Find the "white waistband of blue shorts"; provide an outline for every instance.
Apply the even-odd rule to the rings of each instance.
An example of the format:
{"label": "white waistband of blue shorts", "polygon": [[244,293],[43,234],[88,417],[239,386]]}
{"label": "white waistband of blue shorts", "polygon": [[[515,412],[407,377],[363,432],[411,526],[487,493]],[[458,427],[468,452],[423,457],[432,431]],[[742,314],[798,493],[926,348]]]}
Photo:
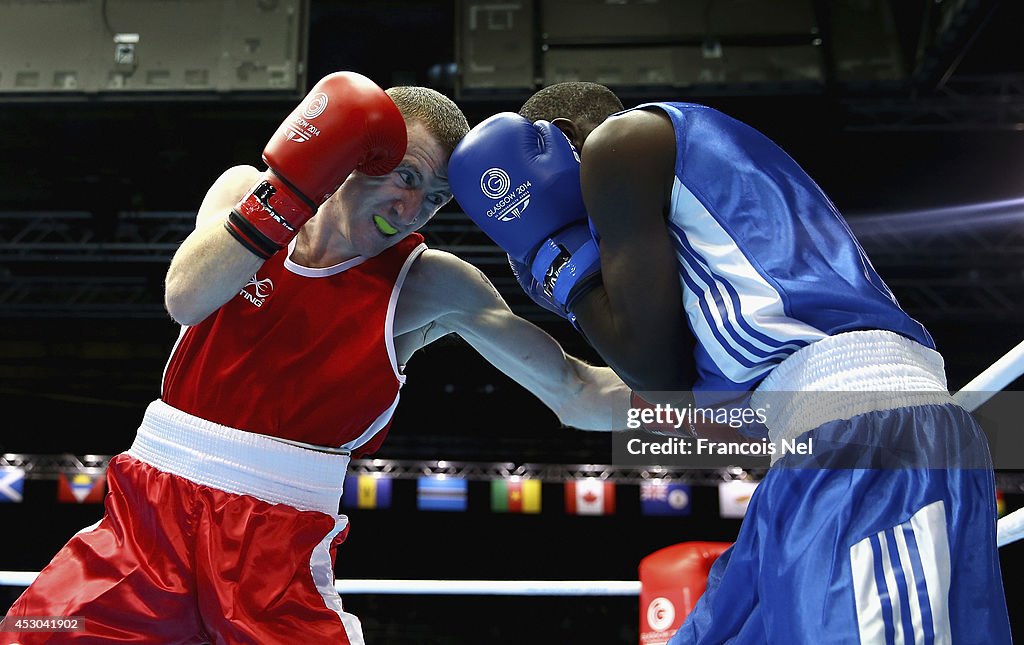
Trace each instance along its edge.
{"label": "white waistband of blue shorts", "polygon": [[270,437],[240,430],[203,420],[157,400],[149,405],[135,439],[127,454],[162,471],[176,475],[198,484],[235,494],[251,496],[273,504],[285,504],[300,510],[315,510],[336,517],[350,455],[318,452],[275,440]]}
{"label": "white waistband of blue shorts", "polygon": [[952,403],[952,398],[947,389],[943,359],[939,353],[903,336],[889,331],[870,330],[843,333],[814,342],[789,356],[766,377],[753,394],[750,407],[763,411],[770,438],[773,442],[789,441],[830,421],[850,418],[868,412],[923,405]]}

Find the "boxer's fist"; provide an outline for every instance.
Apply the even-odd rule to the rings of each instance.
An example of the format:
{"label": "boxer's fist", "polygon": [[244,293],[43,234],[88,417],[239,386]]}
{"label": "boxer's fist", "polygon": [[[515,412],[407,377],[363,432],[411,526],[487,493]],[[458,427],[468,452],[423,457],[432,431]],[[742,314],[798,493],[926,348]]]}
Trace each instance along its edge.
{"label": "boxer's fist", "polygon": [[750,392],[688,392],[682,391],[642,392],[632,391],[630,397],[630,429],[642,429],[656,435],[677,438],[700,438],[714,441],[740,443],[755,442],[767,434],[762,412],[750,407]]}
{"label": "boxer's fist", "polygon": [[558,128],[545,121],[534,123],[515,113],[500,113],[478,124],[454,150],[449,166],[449,176],[454,195],[466,212],[491,239],[508,253],[518,280],[529,295],[547,308],[569,318],[572,303],[592,284],[600,268],[597,246],[589,234],[580,185],[579,158],[569,141]]}
{"label": "boxer's fist", "polygon": [[300,227],[314,215],[319,205],[328,199],[355,169],[374,176],[384,174],[394,169],[404,156],[406,145],[406,127],[401,113],[384,91],[366,77],[350,72],[338,72],[325,77],[315,85],[305,99],[285,120],[263,150],[263,158],[269,169],[237,205],[226,222],[227,230],[253,253],[267,259],[294,238]]}
{"label": "boxer's fist", "polygon": [[630,399],[630,407],[641,428],[655,435],[679,438],[693,438],[697,436],[697,425],[692,418],[680,419],[678,413],[668,414],[667,409],[679,410],[683,407],[676,408],[677,401],[667,401],[650,393],[643,394],[631,390]]}
{"label": "boxer's fist", "polygon": [[406,150],[406,129],[403,117],[389,96],[368,78],[352,72],[339,72],[326,76],[314,86],[303,102],[291,113],[268,143],[263,152],[263,158],[271,170],[312,202],[319,204],[332,195],[354,169],[369,175],[386,175],[400,163]]}

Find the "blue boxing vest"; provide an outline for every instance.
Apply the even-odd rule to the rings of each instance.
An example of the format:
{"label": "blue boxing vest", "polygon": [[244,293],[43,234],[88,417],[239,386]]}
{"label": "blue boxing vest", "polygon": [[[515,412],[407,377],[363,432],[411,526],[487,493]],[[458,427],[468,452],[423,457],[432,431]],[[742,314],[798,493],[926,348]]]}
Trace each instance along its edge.
{"label": "blue boxing vest", "polygon": [[752,128],[709,107],[684,103],[647,103],[631,109],[661,109],[672,119],[677,151],[668,225],[675,248],[688,323],[697,341],[695,356],[698,379],[694,391],[739,391],[752,389],[777,365],[796,350],[823,338],[846,331],[875,329],[896,332],[934,350],[934,342],[925,328],[903,311],[876,271],[833,203],[797,163],[769,139]]}

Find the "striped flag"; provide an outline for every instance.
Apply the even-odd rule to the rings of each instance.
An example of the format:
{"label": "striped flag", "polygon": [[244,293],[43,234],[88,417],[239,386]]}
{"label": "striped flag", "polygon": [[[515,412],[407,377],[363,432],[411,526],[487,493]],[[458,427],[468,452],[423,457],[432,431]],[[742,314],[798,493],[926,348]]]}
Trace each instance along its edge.
{"label": "striped flag", "polygon": [[655,479],[642,482],[640,488],[641,511],[643,515],[662,516],[681,516],[690,514],[690,505],[691,493],[689,485],[659,480]]}
{"label": "striped flag", "polygon": [[492,511],[502,513],[539,513],[541,509],[541,481],[536,479],[523,479],[515,477],[510,479],[492,480],[491,485],[491,505]]}
{"label": "striped flag", "polygon": [[434,511],[465,511],[467,507],[467,493],[468,485],[465,479],[442,476],[419,477],[417,484],[417,506],[419,510]]}
{"label": "striped flag", "polygon": [[615,513],[615,484],[595,478],[589,478],[565,482],[565,504],[567,513],[577,515],[609,515]]}
{"label": "striped flag", "polygon": [[374,474],[346,475],[341,503],[347,508],[362,509],[385,509],[391,507],[392,491],[392,478],[382,477]]}
{"label": "striped flag", "polygon": [[719,494],[720,516],[724,518],[743,518],[750,500],[758,483],[752,482],[735,480],[719,483]]}
{"label": "striped flag", "polygon": [[60,473],[58,477],[58,485],[57,498],[60,503],[102,503],[105,493],[105,474],[89,474],[81,472],[75,473]]}
{"label": "striped flag", "polygon": [[18,468],[5,468],[0,470],[0,503],[19,503],[23,501],[23,490],[25,470]]}

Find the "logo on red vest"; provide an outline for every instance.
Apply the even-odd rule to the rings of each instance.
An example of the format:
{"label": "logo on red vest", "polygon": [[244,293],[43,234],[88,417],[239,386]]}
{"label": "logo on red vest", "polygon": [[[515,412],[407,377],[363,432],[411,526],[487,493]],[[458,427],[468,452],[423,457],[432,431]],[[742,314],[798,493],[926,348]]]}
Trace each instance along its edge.
{"label": "logo on red vest", "polygon": [[273,294],[274,286],[271,280],[268,278],[260,280],[254,275],[244,287],[240,290],[239,294],[251,303],[257,307],[262,307],[266,300]]}

